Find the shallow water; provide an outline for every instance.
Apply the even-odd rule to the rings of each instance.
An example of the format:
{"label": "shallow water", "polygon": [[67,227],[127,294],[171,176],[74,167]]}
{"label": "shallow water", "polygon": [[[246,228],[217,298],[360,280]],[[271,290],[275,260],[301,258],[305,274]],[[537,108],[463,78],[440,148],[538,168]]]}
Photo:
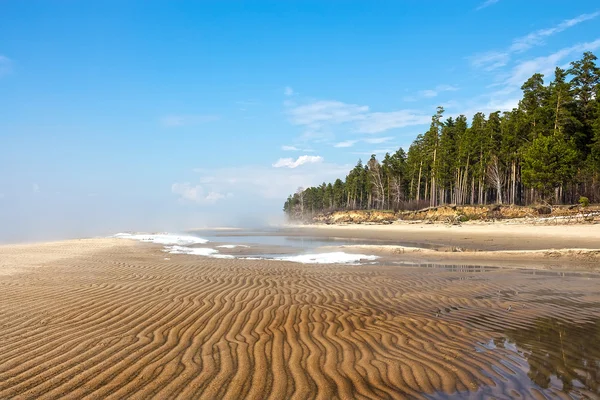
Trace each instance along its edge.
{"label": "shallow water", "polygon": [[511,327],[504,332],[505,336],[504,341],[495,344],[518,354],[518,359],[525,363],[528,368],[527,377],[530,382],[542,390],[554,394],[560,392],[569,394],[573,396],[600,396],[600,319],[594,318],[584,322],[580,322],[552,317],[537,317],[531,326],[523,327]]}

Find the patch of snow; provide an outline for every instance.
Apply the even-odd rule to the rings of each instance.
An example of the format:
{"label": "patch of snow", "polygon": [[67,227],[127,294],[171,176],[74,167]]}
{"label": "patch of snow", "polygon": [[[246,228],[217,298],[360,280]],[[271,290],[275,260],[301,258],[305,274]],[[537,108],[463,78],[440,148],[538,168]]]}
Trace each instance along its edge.
{"label": "patch of snow", "polygon": [[228,244],[229,245],[225,245],[215,246],[218,248],[222,248],[233,249],[237,247],[249,248],[251,246],[246,245],[242,245]]}

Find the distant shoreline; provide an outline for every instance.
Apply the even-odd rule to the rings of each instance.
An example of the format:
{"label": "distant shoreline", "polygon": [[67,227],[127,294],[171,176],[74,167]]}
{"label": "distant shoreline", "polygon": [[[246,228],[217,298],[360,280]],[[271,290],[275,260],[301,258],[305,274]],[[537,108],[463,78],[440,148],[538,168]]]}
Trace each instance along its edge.
{"label": "distant shoreline", "polygon": [[581,264],[584,270],[596,269],[600,270],[600,224],[591,224],[559,226],[524,224],[485,223],[454,225],[415,223],[399,223],[388,225],[289,225],[282,230],[282,234],[304,236],[351,238],[390,242],[386,244],[343,246],[343,250],[371,251],[381,254],[402,255],[402,259],[414,261],[435,261],[439,262],[466,261],[480,263],[485,260],[501,266],[506,263],[541,262],[556,267],[567,263],[571,269]]}

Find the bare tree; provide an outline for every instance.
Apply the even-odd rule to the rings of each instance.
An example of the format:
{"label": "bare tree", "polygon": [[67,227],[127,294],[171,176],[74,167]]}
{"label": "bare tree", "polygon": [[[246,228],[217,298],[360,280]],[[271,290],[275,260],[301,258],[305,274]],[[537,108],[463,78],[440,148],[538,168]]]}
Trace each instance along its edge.
{"label": "bare tree", "polygon": [[379,163],[373,154],[368,163],[370,177],[373,185],[373,197],[375,201],[379,203],[380,208],[382,208],[385,201],[385,188],[384,186],[382,169]]}
{"label": "bare tree", "polygon": [[402,181],[401,177],[395,176],[391,179],[390,185],[390,189],[394,206],[395,209],[399,208],[401,202],[404,196],[402,185]]}
{"label": "bare tree", "polygon": [[498,157],[494,155],[488,167],[487,172],[487,177],[490,184],[496,189],[497,193],[497,203],[501,204],[503,203],[502,196],[502,186],[503,188],[505,178],[500,169]]}

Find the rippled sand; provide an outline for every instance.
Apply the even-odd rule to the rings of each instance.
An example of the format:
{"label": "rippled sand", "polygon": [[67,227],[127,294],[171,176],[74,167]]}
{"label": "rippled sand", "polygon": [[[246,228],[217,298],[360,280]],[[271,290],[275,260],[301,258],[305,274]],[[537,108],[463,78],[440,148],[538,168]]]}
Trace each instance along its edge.
{"label": "rippled sand", "polygon": [[595,399],[600,395],[600,281],[597,275],[458,267],[448,268],[428,267],[305,265],[274,261],[229,260],[166,254],[158,246],[127,241],[102,239],[36,245],[0,246],[0,398],[175,398],[300,398],[419,398],[455,396],[539,398],[543,394],[567,398],[568,393]]}

